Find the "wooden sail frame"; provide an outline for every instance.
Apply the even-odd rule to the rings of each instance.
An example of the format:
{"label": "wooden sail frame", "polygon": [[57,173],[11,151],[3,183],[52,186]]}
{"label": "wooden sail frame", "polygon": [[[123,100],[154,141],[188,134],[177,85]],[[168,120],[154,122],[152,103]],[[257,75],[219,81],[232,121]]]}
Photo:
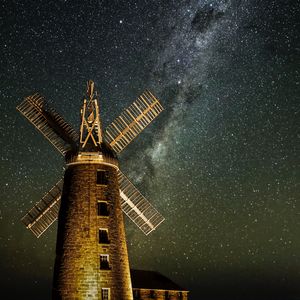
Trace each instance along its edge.
{"label": "wooden sail frame", "polygon": [[142,232],[147,235],[157,228],[165,219],[154,207],[138,190],[123,173],[119,169],[118,173],[119,187],[120,188],[121,204],[122,211],[128,216],[131,221],[135,223]]}
{"label": "wooden sail frame", "polygon": [[55,222],[58,217],[58,215],[60,204],[62,190],[63,184],[63,179],[62,179],[56,183],[50,190],[50,191],[45,194],[40,201],[35,204],[32,208],[21,220],[26,227],[28,229],[38,238]]}
{"label": "wooden sail frame", "polygon": [[140,133],[144,129],[163,111],[163,107],[157,98],[149,91],[146,91],[141,95],[126,109],[122,112],[120,116],[115,119],[107,128],[105,134],[105,139],[108,144],[119,154],[126,146],[130,144],[132,140],[136,138]]}
{"label": "wooden sail frame", "polygon": [[78,133],[53,109],[48,109],[45,104],[45,99],[40,95],[36,93],[36,94],[27,97],[17,106],[17,110],[29,120],[29,122],[33,124],[59,152],[64,156],[68,151],[72,149],[72,144],[76,144],[79,137]]}

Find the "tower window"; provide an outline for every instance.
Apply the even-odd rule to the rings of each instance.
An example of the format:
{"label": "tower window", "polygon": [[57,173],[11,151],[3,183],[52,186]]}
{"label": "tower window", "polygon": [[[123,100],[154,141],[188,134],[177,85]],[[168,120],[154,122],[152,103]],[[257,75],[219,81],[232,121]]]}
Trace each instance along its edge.
{"label": "tower window", "polygon": [[109,211],[108,202],[106,201],[99,201],[97,204],[98,217],[99,216],[109,216]]}
{"label": "tower window", "polygon": [[110,269],[109,262],[109,255],[107,254],[101,254],[100,257],[100,269],[103,270],[108,270]]}
{"label": "tower window", "polygon": [[133,292],[133,296],[134,300],[140,300],[141,298],[140,290],[138,289],[134,289]]}
{"label": "tower window", "polygon": [[170,299],[169,295],[169,291],[165,291],[165,299],[168,300]]}
{"label": "tower window", "polygon": [[97,184],[102,185],[106,185],[108,184],[108,180],[107,171],[103,170],[97,170]]}
{"label": "tower window", "polygon": [[110,289],[108,288],[102,288],[101,290],[101,294],[102,298],[100,299],[105,300],[110,300]]}
{"label": "tower window", "polygon": [[154,290],[150,290],[150,292],[149,296],[151,299],[155,299],[155,295],[156,297],[155,292]]}
{"label": "tower window", "polygon": [[104,244],[109,244],[108,233],[108,229],[100,228],[99,231],[99,243]]}

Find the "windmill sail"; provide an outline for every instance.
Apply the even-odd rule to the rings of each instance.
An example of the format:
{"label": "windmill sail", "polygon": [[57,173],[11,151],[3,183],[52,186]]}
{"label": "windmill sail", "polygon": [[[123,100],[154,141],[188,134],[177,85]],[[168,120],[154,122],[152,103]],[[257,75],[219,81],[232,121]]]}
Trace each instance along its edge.
{"label": "windmill sail", "polygon": [[60,205],[60,202],[63,184],[62,178],[58,183],[56,183],[48,193],[38,202],[35,205],[22,219],[22,221],[27,228],[27,229],[31,230],[36,237],[40,237],[57,218]]}
{"label": "windmill sail", "polygon": [[144,93],[125,110],[121,114],[120,116],[116,118],[114,122],[108,126],[105,135],[105,139],[108,144],[118,153],[122,151],[132,140],[138,136],[140,132],[154,120],[163,110],[163,108],[158,99],[149,91],[145,91]]}
{"label": "windmill sail", "polygon": [[61,154],[65,155],[67,151],[71,150],[72,146],[75,145],[79,138],[79,137],[75,130],[55,111],[53,109],[47,108],[44,98],[38,94],[33,95],[25,98],[24,101],[16,108],[50,141]]}
{"label": "windmill sail", "polygon": [[152,231],[156,229],[158,225],[159,225],[164,221],[164,217],[154,208],[121,171],[118,171],[118,178],[120,191],[121,201],[121,206],[124,213],[142,230],[144,234],[148,235]]}

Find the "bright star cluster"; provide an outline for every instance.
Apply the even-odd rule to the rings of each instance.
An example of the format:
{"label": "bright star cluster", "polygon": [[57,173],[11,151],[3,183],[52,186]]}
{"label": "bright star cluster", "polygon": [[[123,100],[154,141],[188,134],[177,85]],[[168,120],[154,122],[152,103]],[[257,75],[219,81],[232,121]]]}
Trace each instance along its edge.
{"label": "bright star cluster", "polygon": [[38,92],[44,95],[50,104],[75,128],[79,128],[80,107],[87,80],[93,79],[100,94],[101,116],[105,128],[146,89],[150,89],[161,101],[166,110],[119,156],[122,169],[148,199],[167,219],[154,233],[146,237],[127,219],[126,228],[130,263],[133,268],[157,270],[190,290],[190,299],[298,299],[300,274],[299,142],[300,48],[299,4],[295,1],[202,0],[178,1],[52,1],[3,1],[0,5],[0,104],[1,114],[0,123],[1,161],[0,242],[2,295],[11,295],[5,299],[51,299],[51,285],[55,251],[56,224],[37,240],[21,224],[20,219],[63,175],[65,165],[62,157],[15,109],[25,96]]}

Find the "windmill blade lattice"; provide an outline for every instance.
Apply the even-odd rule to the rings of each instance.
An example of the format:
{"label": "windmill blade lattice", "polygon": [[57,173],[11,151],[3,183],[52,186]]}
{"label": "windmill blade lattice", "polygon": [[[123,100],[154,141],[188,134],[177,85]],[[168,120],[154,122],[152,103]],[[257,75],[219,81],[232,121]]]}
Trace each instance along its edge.
{"label": "windmill blade lattice", "polygon": [[147,235],[152,231],[156,229],[165,219],[148,201],[137,189],[121,171],[118,171],[118,178],[120,191],[121,201],[121,207],[124,213],[142,230],[145,235]]}
{"label": "windmill blade lattice", "polygon": [[73,144],[74,144],[78,141],[79,137],[78,133],[53,109],[47,109],[46,107],[44,98],[38,94],[33,95],[25,98],[21,104],[17,106],[17,109],[48,139],[61,154],[65,155],[67,151],[71,150]]}
{"label": "windmill blade lattice", "polygon": [[[69,150],[78,148],[79,136],[75,130],[54,110],[48,107],[43,97],[38,94],[35,94],[26,98],[17,108],[64,156]],[[105,139],[116,152],[120,152],[147,126],[164,110],[158,99],[151,92],[146,91],[121,114],[107,129]],[[164,218],[148,201],[136,188],[123,173],[119,169],[118,176],[121,204],[123,212],[147,235],[163,222]],[[21,220],[27,228],[32,231],[35,236],[39,237],[57,220],[61,201],[61,196],[63,184],[63,180],[60,180]],[[95,112],[98,116],[99,111]]]}
{"label": "windmill blade lattice", "polygon": [[50,227],[53,222],[57,219],[60,206],[61,195],[62,191],[63,183],[63,179],[62,179],[54,185],[48,193],[46,193],[44,197],[38,202],[35,205],[22,219],[22,221],[27,228],[32,231],[35,236],[39,237]]}
{"label": "windmill blade lattice", "polygon": [[163,110],[163,108],[158,99],[149,91],[145,91],[145,92],[125,110],[121,114],[121,115],[114,120],[107,128],[105,134],[105,139],[108,144],[119,154],[132,140],[138,136],[140,132],[154,120]]}

